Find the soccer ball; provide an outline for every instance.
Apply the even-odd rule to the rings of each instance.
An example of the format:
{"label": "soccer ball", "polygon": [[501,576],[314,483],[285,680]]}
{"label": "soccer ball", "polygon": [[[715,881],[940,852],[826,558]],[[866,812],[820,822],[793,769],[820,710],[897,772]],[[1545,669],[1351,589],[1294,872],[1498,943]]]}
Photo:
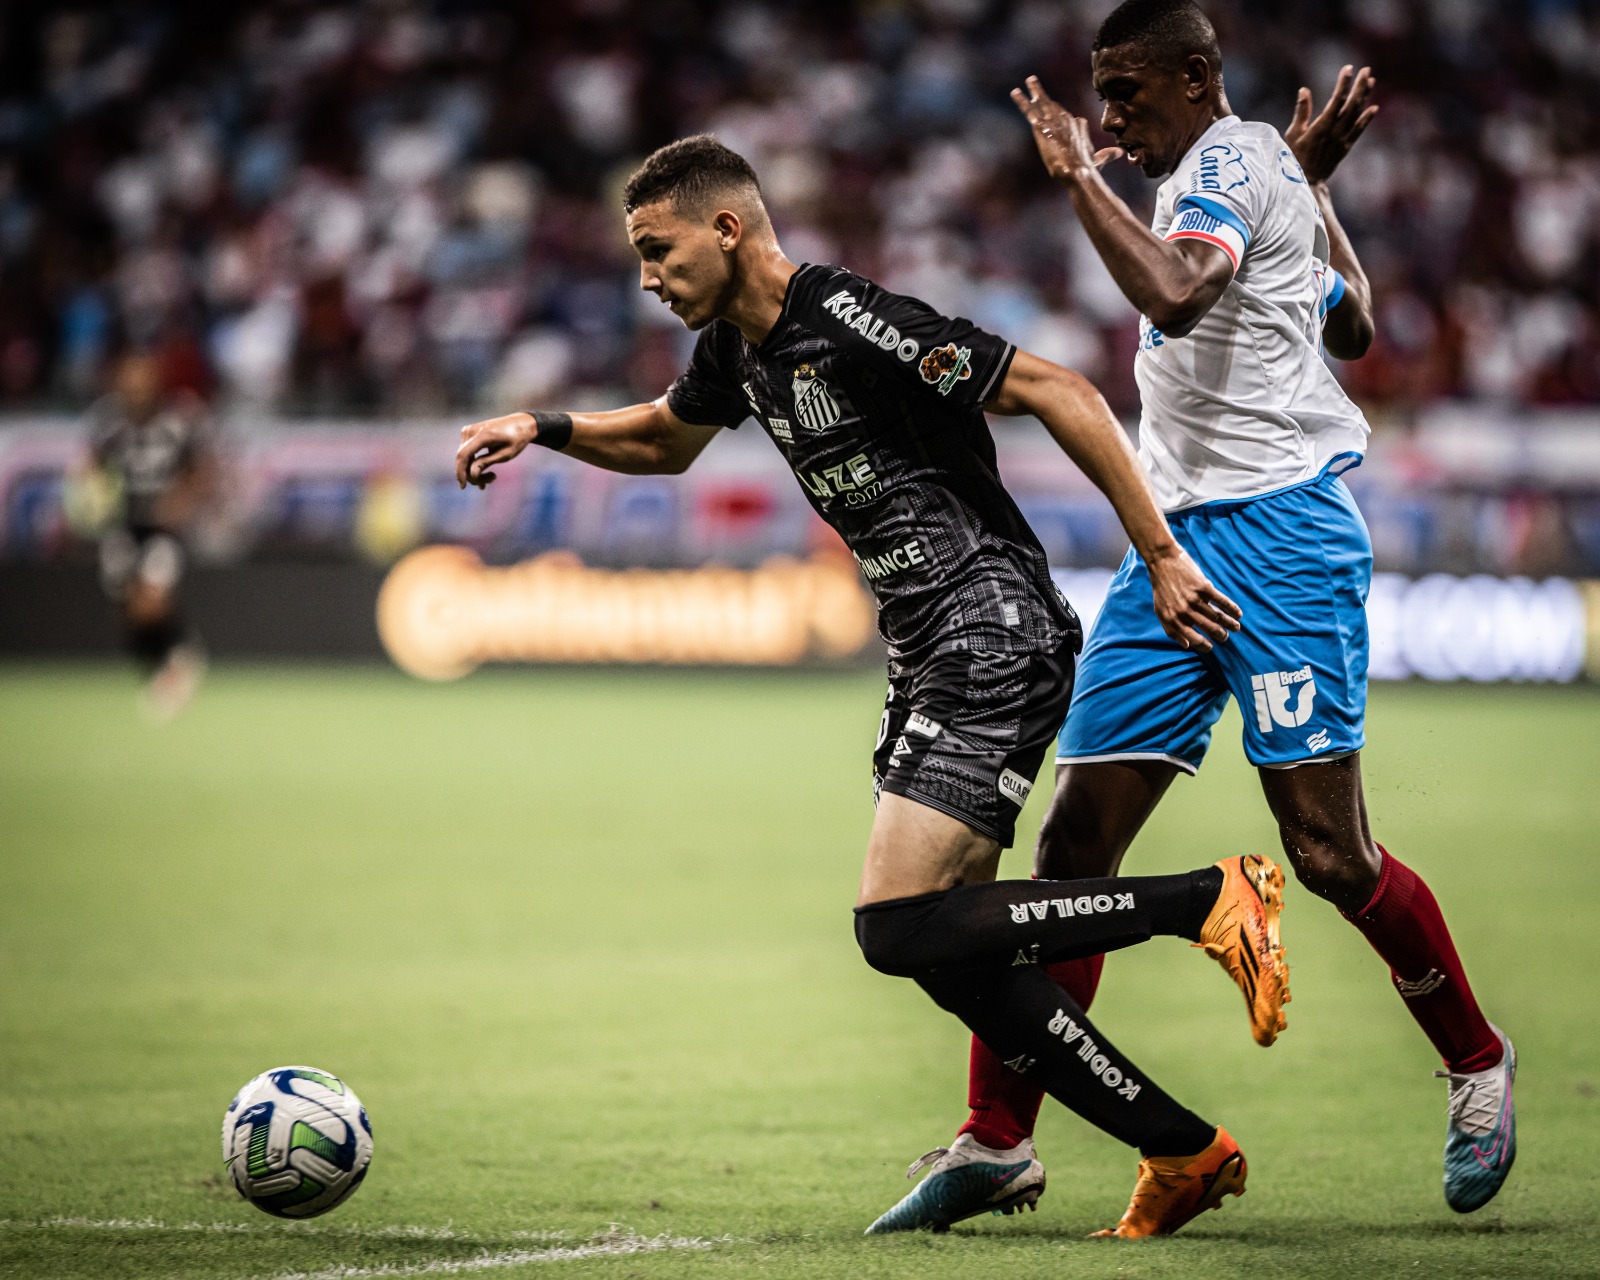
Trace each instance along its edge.
{"label": "soccer ball", "polygon": [[332,1210],[354,1193],[366,1175],[372,1152],[371,1129],[365,1109],[347,1085],[331,1073],[304,1066],[290,1066],[267,1071],[248,1082],[229,1105],[222,1124],[223,1160],[240,1195],[267,1213],[286,1218],[310,1218]]}

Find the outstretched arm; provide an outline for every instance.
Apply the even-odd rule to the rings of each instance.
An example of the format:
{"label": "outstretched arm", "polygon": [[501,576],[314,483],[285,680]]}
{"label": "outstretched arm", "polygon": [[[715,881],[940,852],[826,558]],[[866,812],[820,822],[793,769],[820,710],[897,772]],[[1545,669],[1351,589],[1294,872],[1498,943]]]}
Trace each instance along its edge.
{"label": "outstretched arm", "polygon": [[1336,215],[1328,186],[1329,179],[1380,109],[1366,103],[1376,82],[1367,66],[1356,72],[1349,64],[1343,68],[1332,94],[1320,113],[1312,117],[1312,91],[1304,86],[1299,90],[1294,116],[1285,137],[1300,165],[1321,212],[1329,236],[1331,265],[1344,279],[1344,294],[1326,316],[1323,335],[1324,345],[1331,355],[1344,360],[1360,358],[1369,349],[1375,334],[1370,285],[1351,244]]}
{"label": "outstretched arm", "polygon": [[1065,186],[1080,220],[1106,267],[1128,300],[1161,331],[1176,338],[1186,336],[1222,295],[1233,276],[1233,264],[1222,250],[1198,240],[1163,240],[1141,222],[1104,181],[1099,168],[1124,154],[1118,146],[1095,151],[1090,141],[1088,120],[1071,114],[1044,91],[1037,77],[1027,78],[1028,94],[1014,89],[1010,95],[1031,126],[1038,150],[1050,175]]}
{"label": "outstretched arm", "polygon": [[1031,414],[1039,419],[1059,445],[1109,500],[1149,570],[1157,615],[1166,633],[1184,647],[1207,651],[1239,627],[1239,606],[1217,591],[1174,538],[1127,437],[1096,388],[1080,375],[1019,349],[998,392],[985,407],[998,415]]}
{"label": "outstretched arm", "polygon": [[[470,483],[483,489],[496,478],[493,468],[513,459],[529,445],[539,440],[541,427],[548,433],[544,444],[555,443],[561,452],[604,469],[631,474],[677,474],[685,471],[721,427],[687,424],[672,413],[664,398],[608,412],[566,414],[518,412],[462,427],[462,441],[456,456],[456,475],[460,488]],[[570,430],[567,441],[559,439]]]}

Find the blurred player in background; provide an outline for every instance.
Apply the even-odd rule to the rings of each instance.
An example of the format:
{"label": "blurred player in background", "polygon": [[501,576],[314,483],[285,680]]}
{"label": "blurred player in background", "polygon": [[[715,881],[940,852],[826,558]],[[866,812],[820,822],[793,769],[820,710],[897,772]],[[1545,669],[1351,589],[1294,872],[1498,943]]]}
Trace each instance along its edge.
{"label": "blurred player in background", "polygon": [[[994,880],[1000,856],[1069,701],[1080,634],[1076,617],[1051,581],[1044,552],[1000,482],[984,412],[1034,415],[1108,497],[1151,570],[1150,617],[1177,644],[1202,650],[1228,637],[1236,613],[1174,542],[1123,432],[1098,393],[1080,376],[835,266],[796,266],[782,254],[749,164],[713,139],[699,136],[661,148],[626,184],[627,232],[641,259],[641,284],[700,336],[687,372],[657,401],[602,413],[516,413],[464,427],[456,462],[458,482],[483,485],[531,443],[622,473],[684,471],[718,432],[754,416],[796,473],[814,509],[845,540],[877,597],[889,659],[889,689],[873,760],[876,809],[856,911],[857,942],[878,970],[913,979],[1011,1064],[1086,1119],[1140,1150],[1160,1185],[1142,1186],[1145,1225],[1122,1236],[1172,1229],[1244,1188],[1245,1158],[1227,1133],[1179,1105],[1108,1043],[1043,967],[1046,962],[1134,944],[1159,933],[1188,937],[1221,962],[1245,993],[1255,1038],[1268,1043],[1280,1030],[1288,978],[1276,932],[1281,873],[1267,858],[1235,858],[1187,875],[1057,883]],[[1031,1157],[967,1172],[983,1186],[986,1208],[1009,1211],[1038,1200],[1044,1171]]]}
{"label": "blurred player in background", "polygon": [[169,391],[157,356],[135,348],[121,355],[114,369],[112,391],[92,408],[91,464],[85,482],[101,490],[109,526],[100,540],[99,557],[103,587],[119,608],[127,648],[149,677],[145,696],[146,708],[156,720],[169,720],[180,712],[196,691],[205,669],[203,648],[184,623],[179,592],[186,564],[184,536],[216,490],[219,472],[209,416],[201,399],[191,391]]}
{"label": "blurred player in background", "polygon": [[[1114,876],[1133,839],[1178,772],[1196,773],[1229,695],[1241,704],[1245,742],[1298,879],[1345,914],[1386,962],[1406,1006],[1444,1060],[1449,1083],[1444,1189],[1451,1208],[1469,1213],[1496,1195],[1516,1154],[1511,1088],[1517,1060],[1508,1039],[1481,1014],[1439,907],[1424,881],[1371,838],[1361,780],[1368,645],[1365,609],[1372,555],[1365,525],[1339,473],[1360,463],[1369,428],[1321,357],[1359,358],[1374,336],[1368,283],[1330,202],[1326,181],[1372,118],[1370,72],[1346,67],[1327,106],[1313,118],[1311,92],[1302,88],[1287,142],[1272,127],[1233,116],[1224,91],[1216,33],[1190,0],[1129,0],[1105,19],[1093,47],[1093,85],[1105,104],[1101,124],[1121,145],[1096,152],[1086,122],[1054,103],[1035,79],[1013,96],[1108,270],[1143,317],[1136,369],[1143,405],[1139,453],[1181,546],[1242,608],[1242,629],[1227,646],[1199,653],[1152,624],[1150,573],[1137,547],[1120,567],[1082,658],[1078,688],[1060,737],[1057,789],[1038,844],[1036,870],[1043,877]],[[975,1041],[965,1142],[998,1169],[1027,1154],[1042,1093]],[[1099,167],[1124,155],[1151,177],[1164,176],[1152,228],[1143,225],[1100,177]],[[1059,965],[1051,971],[1087,1007],[1101,973],[1098,956]],[[947,1212],[936,1186],[922,1190],[925,1220]]]}

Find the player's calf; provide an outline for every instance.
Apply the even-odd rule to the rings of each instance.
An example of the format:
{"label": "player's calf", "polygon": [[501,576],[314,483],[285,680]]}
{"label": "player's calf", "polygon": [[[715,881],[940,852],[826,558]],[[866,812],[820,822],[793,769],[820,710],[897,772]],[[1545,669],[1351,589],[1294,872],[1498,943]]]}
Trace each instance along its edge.
{"label": "player's calf", "polygon": [[[1007,1150],[1032,1137],[1044,1095],[1041,1084],[1009,1067],[975,1035],[970,1045],[968,1100],[970,1116],[959,1132],[994,1150]],[[1095,997],[1104,962],[1103,954],[1050,964],[1046,972],[1086,1014]]]}
{"label": "player's calf", "polygon": [[928,970],[955,965],[1033,963],[1097,954],[1141,943],[1156,935],[1178,936],[1197,941],[1226,881],[1214,866],[1183,875],[1064,881],[999,881],[868,903],[856,908],[856,935],[865,957],[876,970],[895,976],[918,977]]}
{"label": "player's calf", "polygon": [[965,967],[1034,965],[1121,949],[1159,935],[1180,936],[1201,946],[1227,970],[1244,993],[1257,1043],[1270,1044],[1285,1024],[1282,1008],[1288,999],[1288,972],[1279,933],[1282,873],[1268,858],[1252,856],[1232,859],[1185,875],[1068,881],[997,881],[870,903],[856,909],[856,935],[866,960],[882,973],[915,978],[926,987],[929,974]]}
{"label": "player's calf", "polygon": [[1340,758],[1283,769],[1263,768],[1260,772],[1263,789],[1277,823],[1283,850],[1300,884],[1346,913],[1356,911],[1374,895],[1381,870],[1381,855],[1368,830],[1362,791],[1359,753]]}
{"label": "player's calf", "polygon": [[1438,902],[1422,877],[1381,848],[1382,872],[1370,900],[1346,916],[1391,968],[1391,979],[1409,1011],[1435,1047],[1450,1072],[1465,1075],[1479,1073],[1503,1061],[1503,1041],[1480,1010]]}

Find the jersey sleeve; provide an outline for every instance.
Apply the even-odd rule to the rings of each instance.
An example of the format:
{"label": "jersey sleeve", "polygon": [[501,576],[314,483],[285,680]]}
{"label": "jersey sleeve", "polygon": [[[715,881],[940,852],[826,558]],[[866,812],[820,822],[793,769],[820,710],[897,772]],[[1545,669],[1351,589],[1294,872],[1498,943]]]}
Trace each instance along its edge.
{"label": "jersey sleeve", "polygon": [[90,456],[95,466],[105,468],[113,465],[118,433],[113,425],[102,423],[94,426],[91,432],[89,443]]}
{"label": "jersey sleeve", "polygon": [[820,336],[835,343],[860,362],[894,377],[917,397],[962,408],[979,408],[996,392],[1015,354],[1016,346],[962,318],[948,318],[920,300],[888,292],[865,278],[838,268],[808,267],[790,303],[789,316]]}
{"label": "jersey sleeve", "polygon": [[1341,273],[1330,265],[1321,275],[1322,297],[1319,312],[1323,319],[1338,306],[1343,299],[1346,291],[1346,282]]}
{"label": "jersey sleeve", "polygon": [[673,383],[666,393],[668,409],[681,421],[692,425],[719,426],[735,429],[752,413],[750,403],[743,391],[724,370],[718,352],[720,325],[713,325],[701,332],[687,369]]}
{"label": "jersey sleeve", "polygon": [[1226,254],[1236,274],[1264,213],[1268,177],[1257,157],[1226,136],[1203,147],[1187,163],[1185,190],[1175,203],[1173,220],[1164,238],[1168,240],[1196,240],[1213,245]]}
{"label": "jersey sleeve", "polygon": [[173,397],[172,407],[175,417],[182,427],[182,440],[180,452],[180,464],[188,468],[216,448],[216,427],[205,402],[193,392],[182,392]]}
{"label": "jersey sleeve", "polygon": [[88,411],[88,446],[90,455],[95,465],[103,468],[112,465],[122,427],[120,420],[104,399],[92,405]]}

